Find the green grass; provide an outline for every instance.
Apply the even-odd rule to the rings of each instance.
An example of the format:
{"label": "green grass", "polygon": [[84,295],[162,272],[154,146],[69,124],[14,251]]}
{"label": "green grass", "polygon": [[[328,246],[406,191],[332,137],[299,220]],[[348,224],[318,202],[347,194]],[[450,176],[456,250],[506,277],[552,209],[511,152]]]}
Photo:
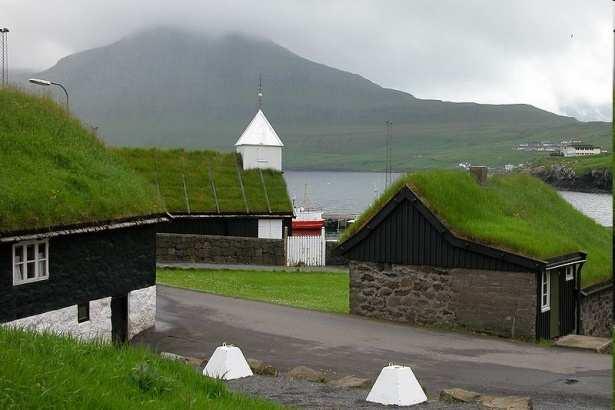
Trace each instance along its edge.
{"label": "green grass", "polygon": [[297,272],[218,270],[174,269],[160,269],[157,273],[157,283],[227,296],[263,301],[272,303],[328,312],[349,313],[349,301],[348,294],[349,282],[348,273],[326,272]]}
{"label": "green grass", "polygon": [[492,176],[485,186],[479,186],[467,172],[455,171],[424,171],[406,175],[401,178],[379,198],[343,233],[341,241],[345,241],[367,223],[402,186],[407,184],[455,233],[466,238],[541,259],[546,259],[571,252],[584,251],[588,253],[588,260],[583,270],[583,287],[612,278],[611,230],[600,225],[575,209],[550,187],[536,178],[526,175]]}
{"label": "green grass", "polygon": [[554,157],[550,156],[541,158],[535,161],[532,165],[535,166],[542,166],[551,167],[557,165],[562,165],[574,170],[576,175],[581,175],[589,173],[593,170],[612,169],[612,155],[607,153],[594,156],[576,157]]}
{"label": "green grass", "polygon": [[[121,157],[138,173],[148,180],[160,197],[161,202],[167,211],[177,213],[218,213],[218,207],[221,213],[259,213],[268,214],[270,209],[272,213],[288,213],[293,211],[287,191],[285,181],[281,173],[271,170],[263,170],[262,174],[257,170],[242,171],[238,154],[212,151],[189,151],[181,149],[165,150],[161,149],[121,148],[114,151]],[[241,189],[243,183],[245,197]]]}
{"label": "green grass", "polygon": [[115,219],[157,213],[161,211],[153,189],[146,181],[127,167],[78,121],[49,99],[27,95],[19,90],[7,88],[0,90],[0,181],[0,232],[4,232]]}
{"label": "green grass", "polygon": [[250,398],[230,392],[222,382],[204,377],[190,367],[180,363],[163,359],[144,348],[126,346],[117,348],[109,344],[94,342],[81,342],[73,339],[46,334],[36,334],[26,331],[0,328],[0,408],[5,409],[169,409],[267,409],[280,408],[275,403]]}

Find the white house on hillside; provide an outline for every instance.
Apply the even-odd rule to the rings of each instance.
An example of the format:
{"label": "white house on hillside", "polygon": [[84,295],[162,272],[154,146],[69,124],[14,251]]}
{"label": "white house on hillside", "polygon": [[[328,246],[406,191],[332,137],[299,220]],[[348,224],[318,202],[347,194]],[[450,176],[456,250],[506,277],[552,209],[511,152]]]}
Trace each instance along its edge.
{"label": "white house on hillside", "polygon": [[587,156],[600,154],[602,151],[600,147],[597,147],[590,144],[574,143],[576,144],[570,144],[562,146],[561,150],[561,154],[565,157]]}
{"label": "white house on hillside", "polygon": [[261,109],[260,108],[254,117],[235,144],[236,150],[242,157],[243,165],[244,170],[261,168],[262,169],[272,169],[282,171],[282,152],[283,144]]}

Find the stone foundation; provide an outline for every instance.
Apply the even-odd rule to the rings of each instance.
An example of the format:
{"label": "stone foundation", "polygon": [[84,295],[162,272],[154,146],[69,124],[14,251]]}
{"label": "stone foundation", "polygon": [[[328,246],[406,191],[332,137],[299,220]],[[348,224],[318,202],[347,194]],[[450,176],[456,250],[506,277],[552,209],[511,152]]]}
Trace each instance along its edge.
{"label": "stone foundation", "polygon": [[281,265],[286,265],[286,259],[283,239],[270,239],[209,235],[171,234],[162,234],[157,234],[157,261],[170,263],[175,262],[191,262],[229,264]]}
{"label": "stone foundation", "polygon": [[423,266],[391,265],[350,261],[350,307],[351,313],[375,318],[392,320],[420,325],[461,326],[472,330],[510,337],[535,338],[536,287],[536,277],[534,273],[520,272],[508,272],[456,269],[440,269]]}
{"label": "stone foundation", "polygon": [[611,337],[613,322],[613,282],[595,285],[589,288],[582,290],[581,303],[581,334],[590,336],[605,337]]}
{"label": "stone foundation", "polygon": [[111,341],[111,297],[95,300],[90,302],[90,320],[78,324],[77,315],[77,305],[73,305],[68,307],[50,311],[5,323],[6,326],[27,329],[40,332],[46,331],[58,334],[70,335],[85,340],[99,339],[105,341]]}
{"label": "stone foundation", "polygon": [[128,294],[128,316],[129,320],[128,325],[128,338],[130,339],[139,333],[155,325],[156,311],[156,286],[154,286],[132,291]]}
{"label": "stone foundation", "polygon": [[[58,334],[68,335],[85,340],[99,339],[110,343],[112,337],[111,306],[111,297],[89,301],[89,320],[78,324],[77,311],[77,305],[66,307],[1,324],[7,326],[27,329],[40,332],[46,331]],[[128,294],[128,339],[143,331],[154,326],[156,311],[156,285],[132,291]]]}

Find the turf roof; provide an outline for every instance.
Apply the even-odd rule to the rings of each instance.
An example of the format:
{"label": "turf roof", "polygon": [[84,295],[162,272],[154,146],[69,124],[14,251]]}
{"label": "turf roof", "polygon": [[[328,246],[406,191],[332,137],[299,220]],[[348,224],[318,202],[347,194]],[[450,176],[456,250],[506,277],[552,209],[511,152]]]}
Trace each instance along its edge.
{"label": "turf roof", "polygon": [[344,233],[341,239],[342,243],[357,232],[405,185],[409,186],[449,229],[459,236],[482,243],[543,260],[569,253],[583,251],[588,252],[588,260],[583,270],[583,286],[589,285],[612,278],[611,229],[603,227],[574,208],[553,189],[538,179],[527,175],[497,176],[490,177],[486,185],[480,186],[467,172],[455,171],[424,171],[403,176],[369,207]]}
{"label": "turf roof", "polygon": [[16,89],[0,89],[0,188],[0,236],[4,233],[120,219],[161,213],[154,190],[145,180],[127,167],[76,119],[68,114],[50,99],[28,95]]}
{"label": "turf roof", "polygon": [[183,214],[292,214],[292,206],[288,194],[285,181],[281,172],[270,170],[243,170],[240,164],[240,156],[235,153],[224,153],[212,151],[189,151],[181,149],[165,150],[160,149],[122,148],[115,150],[135,171],[145,177],[159,194],[162,206],[170,213]]}

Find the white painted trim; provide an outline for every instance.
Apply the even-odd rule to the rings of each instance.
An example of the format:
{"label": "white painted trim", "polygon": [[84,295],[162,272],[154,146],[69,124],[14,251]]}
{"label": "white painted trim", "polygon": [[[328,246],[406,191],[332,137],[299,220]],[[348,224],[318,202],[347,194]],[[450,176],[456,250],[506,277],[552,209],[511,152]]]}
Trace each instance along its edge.
{"label": "white painted trim", "polygon": [[587,261],[586,259],[581,259],[583,260],[578,260],[573,262],[569,262],[558,265],[551,266],[546,270],[551,270],[567,266],[576,264],[583,263]]}
{"label": "white painted trim", "polygon": [[[551,297],[550,288],[550,271],[545,271],[541,273],[541,288],[540,297],[541,311],[542,313],[546,312],[550,310],[550,300],[551,302],[550,295]],[[545,305],[543,302],[545,294],[547,298],[547,302]],[[545,280],[546,282],[546,295],[544,291],[545,287]]]}
{"label": "white painted trim", "polygon": [[101,225],[63,230],[13,236],[5,237],[0,238],[0,243],[19,241],[32,240],[40,239],[72,234],[97,232],[115,229],[119,229],[129,227],[163,222],[167,222],[169,220],[163,216],[159,218],[154,218],[128,222],[112,223]]}
{"label": "white painted trim", "polygon": [[[12,282],[13,286],[17,286],[30,283],[46,280],[48,280],[50,275],[49,268],[49,242],[47,238],[43,240],[33,240],[17,242],[12,245],[11,264],[12,262]],[[35,247],[34,253],[35,253],[33,262],[35,269],[34,278],[27,278],[27,271],[26,274],[26,278],[22,280],[17,278],[16,264],[15,259],[15,250],[19,247],[23,248],[23,254],[24,260],[19,263],[27,269],[28,260],[26,247],[33,244]],[[45,259],[44,257],[46,276],[39,276],[39,269],[38,246],[45,244]]]}

